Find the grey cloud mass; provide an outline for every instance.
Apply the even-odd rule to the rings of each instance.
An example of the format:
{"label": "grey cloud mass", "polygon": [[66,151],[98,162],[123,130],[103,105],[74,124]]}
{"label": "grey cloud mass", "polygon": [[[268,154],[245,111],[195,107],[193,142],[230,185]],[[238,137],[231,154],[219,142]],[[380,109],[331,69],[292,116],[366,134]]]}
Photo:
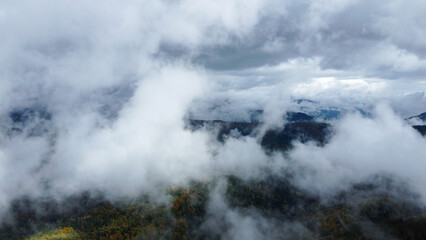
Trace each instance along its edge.
{"label": "grey cloud mass", "polygon": [[215,70],[226,70],[245,69],[267,65],[275,65],[299,57],[308,58],[321,57],[320,67],[324,69],[355,70],[358,75],[366,77],[381,77],[391,79],[423,79],[425,71],[425,47],[424,43],[425,33],[424,29],[421,25],[425,10],[421,1],[277,1],[269,5],[270,9],[262,12],[257,23],[250,32],[242,36],[229,35],[226,43],[207,45],[199,50],[192,59],[193,62]]}

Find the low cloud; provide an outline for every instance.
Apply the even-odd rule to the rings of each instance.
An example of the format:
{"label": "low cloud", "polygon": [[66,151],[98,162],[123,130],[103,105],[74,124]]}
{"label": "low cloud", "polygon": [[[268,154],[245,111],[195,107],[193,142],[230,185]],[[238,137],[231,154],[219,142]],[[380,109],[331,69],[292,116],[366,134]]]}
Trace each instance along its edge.
{"label": "low cloud", "polygon": [[[127,2],[108,0],[104,2],[25,0],[0,3],[0,103],[0,208],[6,208],[12,199],[25,195],[36,198],[45,195],[59,197],[87,190],[99,190],[113,196],[133,196],[146,193],[158,196],[171,186],[184,185],[193,180],[207,181],[231,174],[241,178],[262,177],[264,169],[273,170],[274,174],[293,172],[295,182],[299,187],[324,195],[330,194],[377,173],[386,173],[401,179],[425,200],[426,140],[402,119],[426,111],[424,81],[426,70],[426,36],[422,21],[426,18],[422,0],[380,2],[360,0],[334,1],[278,1],[274,0],[228,1],[144,1]],[[374,107],[380,101],[390,102],[391,107],[378,106],[371,119],[353,113],[335,122],[334,133],[325,146],[297,143],[291,152],[266,154],[259,143],[262,132],[270,128],[282,127],[284,112],[295,109],[294,99],[311,98],[329,105]],[[224,219],[229,225],[223,236],[230,239],[272,237],[284,234],[273,229],[282,228],[298,237],[306,230],[297,223],[287,222],[283,223],[264,218],[257,213],[230,209],[219,194],[212,197],[209,214],[221,213],[213,219]],[[185,128],[185,118],[216,119],[232,121],[250,121],[250,111],[263,110],[263,125],[258,136],[239,136],[237,132],[223,143],[215,141],[207,130],[191,131]],[[36,111],[31,118],[13,121],[12,112]],[[217,222],[207,222],[205,227],[214,228]]]}
{"label": "low cloud", "polygon": [[358,114],[347,116],[336,124],[334,135],[326,146],[320,147],[310,144],[297,144],[294,150],[290,155],[290,159],[303,170],[304,174],[300,175],[297,181],[301,187],[318,192],[333,192],[337,189],[341,190],[354,183],[377,173],[390,174],[401,178],[413,187],[415,191],[420,193],[424,203],[426,198],[426,190],[424,186],[425,179],[423,173],[426,168],[424,159],[426,139],[400,118],[387,106],[381,105],[377,107],[373,118],[365,118]]}

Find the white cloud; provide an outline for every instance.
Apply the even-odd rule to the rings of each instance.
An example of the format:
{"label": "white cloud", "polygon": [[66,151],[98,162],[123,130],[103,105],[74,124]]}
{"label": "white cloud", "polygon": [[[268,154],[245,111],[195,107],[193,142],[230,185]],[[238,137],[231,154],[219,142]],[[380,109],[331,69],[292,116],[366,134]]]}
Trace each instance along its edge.
{"label": "white cloud", "polygon": [[425,179],[426,164],[424,160],[426,140],[410,126],[392,112],[388,107],[382,105],[377,108],[374,119],[364,118],[359,115],[350,115],[338,123],[335,130],[335,134],[327,145],[322,148],[311,144],[297,144],[295,149],[290,154],[291,159],[305,168],[307,174],[299,175],[298,183],[302,187],[320,192],[333,192],[337,189],[342,190],[350,184],[365,179],[371,175],[379,173],[388,173],[407,180],[415,190],[421,193],[423,202],[426,202],[426,189],[424,185]]}
{"label": "white cloud", "polygon": [[334,77],[318,77],[320,78],[315,78],[311,81],[298,84],[295,86],[294,93],[295,96],[301,96],[307,98],[319,99],[334,98],[360,99],[367,100],[364,98],[369,98],[380,95],[383,96],[387,89],[387,85],[386,81],[382,80],[374,79],[337,79]]}
{"label": "white cloud", "polygon": [[[215,173],[234,172],[243,164],[242,173],[252,174],[267,159],[255,139],[245,138],[230,141],[223,146],[212,146],[204,132],[192,133],[183,128],[183,120],[189,108],[205,112],[211,103],[231,102],[226,106],[220,106],[218,111],[246,120],[245,109],[264,108],[268,124],[280,125],[282,113],[289,107],[289,99],[295,95],[328,99],[360,99],[373,102],[383,97],[388,97],[407,80],[411,84],[404,89],[424,92],[425,52],[424,30],[420,24],[424,18],[422,2],[411,0],[406,4],[397,0],[384,4],[373,4],[369,1],[274,1],[270,0],[230,1],[185,0],[181,1],[72,1],[24,0],[0,2],[0,102],[0,114],[6,117],[11,109],[38,105],[45,106],[52,114],[51,127],[56,135],[51,139],[2,136],[0,143],[0,190],[4,195],[3,204],[16,195],[44,190],[41,181],[51,181],[55,190],[71,192],[93,187],[124,194],[153,189],[158,185],[181,184],[190,178],[203,179]],[[374,152],[379,162],[360,162],[366,165],[365,174],[378,170],[385,170],[424,180],[412,165],[401,168],[404,153],[415,162],[420,162],[424,140],[386,111],[381,111],[384,116],[371,120],[358,117],[348,118],[339,125],[338,131],[345,135],[339,135],[324,149],[302,144],[294,153],[295,158],[319,158],[328,172],[328,158],[336,158],[337,163],[349,168],[343,171],[363,171],[354,161],[339,162],[345,155],[335,149],[352,150],[345,137],[364,150],[352,155],[368,161]],[[423,96],[396,103],[392,105],[405,114],[420,110],[424,105]],[[163,43],[184,49],[181,56],[161,58],[157,57]],[[98,110],[113,101],[121,104],[115,119],[106,119]],[[133,84],[124,99],[113,98],[105,92]],[[396,163],[379,168],[389,156]],[[211,57],[213,64],[199,60],[199,55]],[[372,140],[383,143],[374,148],[367,144]],[[404,144],[389,142],[390,138],[401,138]],[[202,106],[192,105],[197,98]],[[364,135],[364,127],[373,138]],[[207,111],[206,116],[218,117]],[[35,173],[30,170],[42,165]],[[9,189],[21,189],[15,193]]]}

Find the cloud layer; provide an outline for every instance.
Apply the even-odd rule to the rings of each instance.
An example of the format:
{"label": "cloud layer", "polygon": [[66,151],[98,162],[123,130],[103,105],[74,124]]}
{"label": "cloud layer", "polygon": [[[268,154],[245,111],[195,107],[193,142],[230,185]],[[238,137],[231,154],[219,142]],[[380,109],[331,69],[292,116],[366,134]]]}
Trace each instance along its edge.
{"label": "cloud layer", "polygon": [[[216,1],[199,0],[165,1],[70,1],[24,0],[11,2],[0,1],[0,113],[1,117],[0,154],[0,205],[5,206],[14,197],[26,194],[37,196],[47,192],[56,195],[90,189],[99,189],[118,195],[154,191],[158,188],[184,183],[191,179],[207,179],[232,172],[244,175],[256,175],[258,167],[274,163],[282,166],[283,156],[271,157],[264,153],[255,138],[232,139],[223,145],[213,142],[207,132],[191,132],[185,129],[183,119],[192,113],[194,117],[248,120],[247,110],[264,109],[267,123],[273,126],[281,124],[281,114],[292,106],[291,99],[302,97],[348,105],[361,101],[373,105],[379,100],[387,100],[399,115],[407,116],[426,111],[425,88],[426,64],[426,30],[421,24],[426,20],[425,7],[421,0],[363,1],[288,1],[284,0]],[[325,181],[324,187],[331,186],[343,176],[366,176],[382,170],[410,179],[420,192],[426,193],[422,183],[425,179],[421,174],[426,168],[422,159],[425,141],[387,109],[379,110],[374,120],[352,115],[339,123],[333,140],[324,149],[309,145],[298,145],[291,157],[312,167],[319,173],[312,175],[315,184]],[[44,120],[38,115],[30,121],[46,121],[48,126],[44,134],[28,135],[34,123],[23,123],[24,134],[15,136],[8,133],[14,124],[9,117],[12,111],[26,108],[42,109],[52,115]],[[327,178],[329,171],[336,171],[336,178]],[[253,224],[254,219],[245,219],[246,224]],[[347,160],[345,151],[354,152]],[[228,234],[239,236],[237,232]]]}

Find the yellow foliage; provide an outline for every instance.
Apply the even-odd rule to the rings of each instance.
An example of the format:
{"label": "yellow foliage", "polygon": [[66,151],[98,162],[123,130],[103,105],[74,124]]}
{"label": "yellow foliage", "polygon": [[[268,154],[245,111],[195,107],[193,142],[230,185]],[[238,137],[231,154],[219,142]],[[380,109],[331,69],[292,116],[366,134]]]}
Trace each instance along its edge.
{"label": "yellow foliage", "polygon": [[29,238],[29,240],[62,240],[75,239],[79,239],[77,232],[72,228],[70,227],[65,227],[60,229],[51,231],[44,233],[39,233]]}

